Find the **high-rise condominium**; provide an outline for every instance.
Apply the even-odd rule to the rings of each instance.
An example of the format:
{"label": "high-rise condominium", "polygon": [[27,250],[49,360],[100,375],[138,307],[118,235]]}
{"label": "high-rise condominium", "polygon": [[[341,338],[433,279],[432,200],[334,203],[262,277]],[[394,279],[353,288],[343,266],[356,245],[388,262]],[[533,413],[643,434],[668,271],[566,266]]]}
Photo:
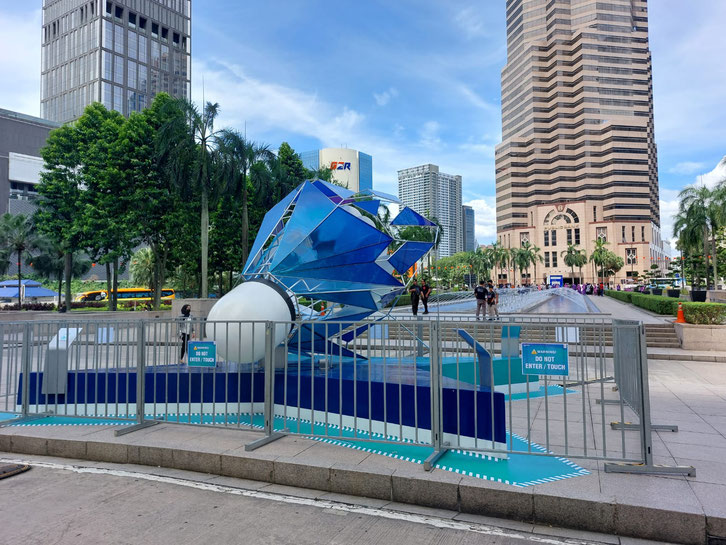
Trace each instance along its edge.
{"label": "high-rise condominium", "polygon": [[177,97],[189,98],[191,67],[191,0],[43,0],[41,103],[41,117],[58,122],[66,122],[78,118],[90,103],[99,102],[126,115],[146,108],[157,93],[165,92]]}
{"label": "high-rise condominium", "polygon": [[441,173],[437,165],[427,164],[398,171],[398,186],[399,198],[405,206],[408,206],[420,214],[438,221],[442,228],[441,241],[436,251],[437,257],[447,257],[463,250],[462,189],[462,176]]}
{"label": "high-rise condominium", "polygon": [[595,280],[591,265],[583,268],[583,278],[564,263],[563,254],[571,243],[591,254],[596,240],[608,241],[608,248],[624,259],[625,267],[611,279],[619,282],[664,260],[660,228],[657,155],[654,137],[653,94],[646,0],[506,0],[507,63],[502,72],[502,142],[496,149],[497,240],[506,247],[518,247],[528,242],[541,248],[544,260],[540,278],[523,278],[524,282],[542,282],[548,274],[559,274],[576,282]]}
{"label": "high-rise condominium", "polygon": [[464,205],[462,208],[462,218],[463,250],[468,252],[471,251],[475,251],[478,244],[475,235],[475,210],[470,206]]}

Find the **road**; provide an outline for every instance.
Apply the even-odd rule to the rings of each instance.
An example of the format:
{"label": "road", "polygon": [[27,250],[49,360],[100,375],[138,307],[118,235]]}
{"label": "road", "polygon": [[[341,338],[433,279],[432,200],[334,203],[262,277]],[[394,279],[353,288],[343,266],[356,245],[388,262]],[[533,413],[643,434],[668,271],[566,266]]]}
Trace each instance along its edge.
{"label": "road", "polygon": [[[180,477],[180,472],[148,467],[145,472],[133,471],[110,465],[74,466],[62,460],[44,461],[26,460],[34,465],[30,471],[0,481],[1,544],[48,545],[77,544],[140,544],[159,545],[216,544],[363,544],[531,544],[586,544],[594,542],[580,539],[553,537],[479,523],[385,508],[301,497],[289,494],[239,488],[233,479],[205,476],[207,482]],[[510,521],[501,521],[504,526],[515,524]]]}

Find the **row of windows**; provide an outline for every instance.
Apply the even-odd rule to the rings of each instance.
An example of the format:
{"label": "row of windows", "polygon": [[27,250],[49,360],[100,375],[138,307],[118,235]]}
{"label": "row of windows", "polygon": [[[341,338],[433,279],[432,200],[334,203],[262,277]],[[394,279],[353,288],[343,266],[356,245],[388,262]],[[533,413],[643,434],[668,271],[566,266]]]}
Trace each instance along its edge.
{"label": "row of windows", "polygon": [[89,81],[98,78],[98,56],[97,52],[92,52],[87,55],[82,56],[49,71],[43,74],[41,78],[41,87],[43,100],[55,96]]}
{"label": "row of windows", "polygon": [[99,83],[97,80],[88,84],[49,98],[41,102],[42,117],[62,122],[66,122],[81,116],[86,106],[91,103],[99,100]]}
{"label": "row of windows", "polygon": [[544,267],[558,267],[558,257],[557,252],[544,252]]}
{"label": "row of windows", "polygon": [[156,22],[152,21],[150,25],[148,19],[130,10],[125,10],[124,6],[115,5],[111,2],[107,0],[105,12],[108,17],[112,17],[117,21],[122,22],[126,22],[130,28],[135,29],[145,33],[150,29],[152,38],[159,39],[164,43],[169,43],[171,34],[171,42],[173,46],[180,47],[186,51],[188,46],[186,37]]}

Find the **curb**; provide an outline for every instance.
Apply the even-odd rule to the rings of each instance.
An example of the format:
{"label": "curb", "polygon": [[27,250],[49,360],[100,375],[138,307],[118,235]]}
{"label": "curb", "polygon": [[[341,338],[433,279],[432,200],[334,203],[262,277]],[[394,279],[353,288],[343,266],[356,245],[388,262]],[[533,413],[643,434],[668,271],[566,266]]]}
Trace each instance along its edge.
{"label": "curb", "polygon": [[332,466],[302,463],[294,459],[242,453],[231,455],[153,446],[109,442],[37,437],[17,434],[9,435],[0,434],[0,452],[49,456],[100,462],[163,467],[258,481],[443,509],[466,513],[644,539],[692,544],[708,544],[708,536],[726,536],[726,518],[709,516],[701,512],[684,512],[622,503],[573,498],[537,492],[536,488],[523,491],[492,483],[461,478],[456,483],[440,474],[412,470],[408,475],[389,467],[363,470],[358,466],[339,464]]}

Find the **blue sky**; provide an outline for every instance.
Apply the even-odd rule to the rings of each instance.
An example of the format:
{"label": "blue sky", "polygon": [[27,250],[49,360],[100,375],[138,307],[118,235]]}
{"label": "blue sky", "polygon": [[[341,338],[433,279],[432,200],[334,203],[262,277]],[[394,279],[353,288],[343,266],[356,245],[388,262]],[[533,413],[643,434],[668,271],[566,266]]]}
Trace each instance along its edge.
{"label": "blue sky", "polygon": [[[221,125],[247,129],[248,137],[275,147],[287,140],[298,152],[323,146],[348,146],[374,155],[374,187],[396,194],[396,170],[424,163],[437,163],[444,172],[463,175],[464,200],[477,210],[477,237],[481,243],[494,239],[494,148],[500,139],[500,72],[505,62],[504,0],[454,1],[412,0],[351,2],[327,0],[244,2],[237,0],[193,0],[193,99],[201,102],[203,83],[205,99],[221,103]],[[658,145],[663,224],[668,232],[678,190],[714,168],[726,153],[726,66],[722,59],[726,46],[723,22],[726,18],[726,3],[721,0],[651,0],[649,7],[654,79],[656,139]],[[40,1],[0,0],[0,73],[13,76],[0,78],[0,107],[39,115]]]}

